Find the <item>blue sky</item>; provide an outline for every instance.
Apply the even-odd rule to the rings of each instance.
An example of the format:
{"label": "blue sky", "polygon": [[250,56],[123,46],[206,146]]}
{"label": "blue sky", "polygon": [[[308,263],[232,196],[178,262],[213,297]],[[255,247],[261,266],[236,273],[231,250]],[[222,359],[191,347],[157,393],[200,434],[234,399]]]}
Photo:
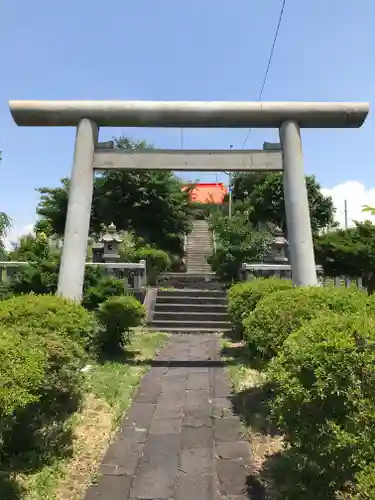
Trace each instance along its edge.
{"label": "blue sky", "polygon": [[[257,100],[278,18],[281,0],[191,0],[184,2],[173,0],[109,0],[105,2],[80,0],[19,2],[3,0],[0,19],[1,76],[0,95],[0,148],[3,152],[3,161],[0,167],[0,211],[6,211],[14,220],[14,234],[35,220],[35,209],[38,197],[33,188],[40,186],[57,186],[60,178],[70,174],[75,130],[67,128],[19,128],[13,122],[8,109],[8,99],[50,99]],[[368,0],[315,1],[287,0],[283,21],[263,99],[268,100],[354,100],[375,102],[375,33],[373,26],[375,15],[375,2]],[[307,130],[303,132],[306,172],[316,174],[318,181],[338,198],[341,212],[341,197],[348,197],[349,213],[352,218],[360,204],[375,197],[373,142],[375,138],[375,116],[371,113],[362,129],[340,130]],[[202,130],[184,131],[184,148],[226,148],[230,145],[240,148],[246,135],[246,130]],[[158,147],[180,148],[180,129],[101,129],[101,141],[122,134],[147,139]],[[277,130],[252,130],[246,147],[260,148],[265,140],[278,141]],[[204,181],[215,180],[214,173],[199,176]]]}

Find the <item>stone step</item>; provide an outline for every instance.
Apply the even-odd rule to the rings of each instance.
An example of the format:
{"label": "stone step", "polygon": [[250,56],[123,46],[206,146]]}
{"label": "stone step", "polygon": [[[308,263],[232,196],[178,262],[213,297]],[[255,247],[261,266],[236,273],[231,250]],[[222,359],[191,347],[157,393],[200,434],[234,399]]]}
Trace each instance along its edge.
{"label": "stone step", "polygon": [[219,322],[228,323],[230,319],[227,312],[199,312],[183,311],[179,312],[173,311],[160,311],[156,310],[153,318],[153,322],[157,321],[161,321],[190,322],[195,322],[199,323],[204,322]]}
{"label": "stone step", "polygon": [[186,265],[192,267],[206,267],[210,268],[210,266],[207,260],[208,259],[196,258],[190,258],[186,259]]}
{"label": "stone step", "polygon": [[216,312],[221,313],[227,313],[227,308],[226,304],[222,303],[190,303],[182,302],[184,303],[176,302],[164,302],[160,303],[157,299],[155,307],[155,312],[165,312],[163,311],[171,312],[173,311],[178,312],[183,311],[195,313],[197,312],[204,313],[212,313]]}
{"label": "stone step", "polygon": [[233,330],[230,328],[219,328],[221,329],[213,328],[215,329],[209,328],[185,328],[165,327],[161,330],[157,327],[151,325],[148,329],[151,331],[158,332],[173,333],[180,334],[178,333],[199,334],[228,333]]}
{"label": "stone step", "polygon": [[211,268],[206,259],[198,259],[194,258],[196,259],[187,259],[186,265],[192,267],[206,267],[210,269]]}
{"label": "stone step", "polygon": [[188,241],[192,239],[194,239],[198,237],[201,237],[212,240],[212,236],[211,232],[203,231],[197,231],[190,234],[187,239]]}
{"label": "stone step", "polygon": [[202,274],[211,274],[212,270],[210,266],[205,266],[203,263],[202,265],[196,264],[191,264],[190,266],[188,265],[186,266],[186,270],[187,274],[189,274],[197,276],[202,276]]}
{"label": "stone step", "polygon": [[177,304],[177,303],[186,305],[187,304],[203,304],[218,305],[222,304],[225,305],[227,301],[226,298],[214,297],[209,297],[185,296],[183,295],[179,297],[168,295],[164,296],[158,297],[156,303],[159,304],[166,304],[173,303]]}
{"label": "stone step", "polygon": [[158,290],[157,297],[158,298],[169,296],[170,297],[175,297],[181,299],[181,297],[207,298],[217,299],[218,298],[226,300],[226,292],[223,290],[205,290],[195,289],[189,288],[191,289],[167,290]]}
{"label": "stone step", "polygon": [[185,253],[185,254],[188,258],[191,257],[207,257],[211,255],[213,253],[209,250],[200,248],[201,249],[187,249]]}
{"label": "stone step", "polygon": [[198,235],[203,235],[208,237],[212,237],[212,232],[206,229],[198,229],[200,230],[195,230],[187,236],[189,240],[190,238]]}
{"label": "stone step", "polygon": [[213,240],[212,234],[208,232],[193,232],[187,239],[187,241],[191,241],[198,238],[203,238],[207,240]]}
{"label": "stone step", "polygon": [[212,237],[208,235],[202,234],[203,235],[198,235],[190,236],[187,241],[188,244],[190,242],[203,241],[211,243],[212,241]]}
{"label": "stone step", "polygon": [[186,266],[191,269],[196,268],[198,269],[196,270],[204,269],[211,270],[211,266],[206,262],[205,261],[193,260],[194,261],[188,260]]}
{"label": "stone step", "polygon": [[208,264],[208,260],[207,259],[212,255],[210,254],[208,255],[196,256],[188,255],[186,259],[186,262],[191,262],[193,261],[198,262],[202,262],[206,264]]}
{"label": "stone step", "polygon": [[187,266],[187,272],[188,274],[197,275],[195,274],[204,275],[210,275],[211,271],[211,268],[200,267],[198,266],[195,267]]}
{"label": "stone step", "polygon": [[198,249],[205,248],[209,248],[213,246],[213,242],[211,240],[209,241],[204,240],[206,239],[200,238],[195,239],[197,240],[189,241],[187,243],[186,248],[194,248]]}
{"label": "stone step", "polygon": [[186,265],[187,269],[190,269],[192,272],[195,268],[198,272],[198,274],[203,269],[210,271],[211,271],[211,267],[209,264],[202,262],[197,261],[199,262],[193,261],[195,262],[188,262]]}
{"label": "stone step", "polygon": [[190,267],[194,267],[195,266],[191,264],[195,264],[197,268],[198,264],[199,266],[200,267],[206,267],[210,268],[210,266],[207,260],[208,259],[196,258],[189,258],[186,260],[186,264],[188,267],[190,263]]}
{"label": "stone step", "polygon": [[193,239],[189,239],[187,242],[186,246],[188,247],[190,246],[194,247],[193,246],[203,245],[207,247],[208,246],[212,246],[213,244],[212,238],[208,239],[202,236],[200,236],[198,237]]}
{"label": "stone step", "polygon": [[[195,258],[190,258],[186,259],[186,265],[191,265],[193,264],[199,265],[199,267],[203,266],[204,267],[210,267],[207,259],[205,258],[201,258],[193,257]],[[194,265],[193,266],[190,267],[194,267]]]}
{"label": "stone step", "polygon": [[207,260],[209,256],[204,256],[206,257],[189,257],[186,259],[186,263],[193,263],[191,262],[203,264],[208,266],[208,260]]}
{"label": "stone step", "polygon": [[193,248],[188,248],[190,249],[186,249],[185,254],[187,256],[196,257],[194,256],[201,257],[206,257],[212,254],[211,248],[197,248],[199,249]]}
{"label": "stone step", "polygon": [[187,273],[190,274],[194,275],[196,274],[203,275],[208,274],[208,276],[211,272],[211,268],[210,267],[196,266],[187,266]]}
{"label": "stone step", "polygon": [[211,269],[210,265],[208,264],[207,260],[199,259],[187,259],[186,265],[189,267],[196,267],[198,268],[205,267],[209,269]]}
{"label": "stone step", "polygon": [[185,331],[186,328],[192,328],[198,330],[206,329],[208,328],[214,331],[219,331],[217,330],[223,329],[227,330],[230,329],[230,323],[226,321],[189,321],[167,320],[152,320],[152,327],[160,331],[168,331],[165,329],[171,328],[178,329],[181,331]]}
{"label": "stone step", "polygon": [[185,252],[185,255],[190,256],[206,256],[211,255],[212,251],[212,249],[210,246],[209,248],[200,246],[199,248],[187,248]]}
{"label": "stone step", "polygon": [[186,260],[199,260],[207,262],[207,259],[213,254],[207,252],[203,253],[187,252],[186,255]]}

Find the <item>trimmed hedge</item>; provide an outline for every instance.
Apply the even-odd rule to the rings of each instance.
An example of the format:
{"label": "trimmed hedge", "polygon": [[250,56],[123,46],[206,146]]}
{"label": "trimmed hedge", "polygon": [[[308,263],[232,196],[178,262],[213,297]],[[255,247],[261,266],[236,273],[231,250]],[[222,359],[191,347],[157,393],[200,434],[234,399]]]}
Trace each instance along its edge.
{"label": "trimmed hedge", "polygon": [[355,289],[312,287],[299,287],[270,294],[259,301],[254,311],[243,322],[245,333],[245,337],[251,349],[258,355],[264,359],[269,359],[276,355],[289,335],[303,324],[325,311],[330,310],[344,314],[360,311],[375,316],[375,300],[366,294]]}
{"label": "trimmed hedge", "polygon": [[168,253],[160,249],[153,248],[147,245],[136,250],[134,259],[137,261],[142,260],[146,261],[147,274],[148,284],[155,285],[159,274],[168,271],[171,267],[172,263],[170,257]]}
{"label": "trimmed hedge", "polygon": [[85,292],[83,297],[82,304],[87,310],[93,311],[97,309],[100,304],[110,297],[123,295],[126,293],[123,280],[109,276],[103,276],[95,285],[88,288]]}
{"label": "trimmed hedge", "polygon": [[100,344],[106,349],[114,350],[125,344],[129,341],[129,334],[130,328],[135,327],[140,325],[145,316],[145,307],[134,297],[129,295],[125,296],[111,297],[100,305],[97,313],[99,320],[103,327],[100,339]]}
{"label": "trimmed hedge", "polygon": [[10,415],[15,411],[39,400],[40,396],[37,390],[41,385],[43,381],[45,373],[45,360],[44,351],[38,343],[32,345],[14,329],[2,326],[0,326],[0,357],[1,361],[0,366],[0,426],[6,416]]}
{"label": "trimmed hedge", "polygon": [[228,294],[228,305],[233,327],[236,333],[240,334],[244,334],[243,321],[248,315],[253,311],[260,300],[267,295],[276,291],[283,290],[288,290],[292,288],[292,283],[290,280],[286,280],[273,278],[268,278],[266,279],[257,279],[250,281],[237,283],[230,288]]}
{"label": "trimmed hedge", "polygon": [[285,341],[279,355],[270,362],[268,372],[269,379],[277,388],[275,397],[270,403],[272,419],[285,434],[287,456],[294,457],[299,466],[289,471],[289,476],[284,478],[285,483],[299,484],[301,497],[311,498],[322,499],[333,498],[336,492],[345,490],[346,485],[358,481],[359,495],[351,498],[373,498],[374,486],[374,476],[369,475],[368,465],[375,462],[375,319],[362,313],[354,314],[341,314],[325,311],[313,320],[306,322]]}
{"label": "trimmed hedge", "polygon": [[50,333],[71,339],[71,340],[79,343],[82,347],[88,348],[93,340],[97,336],[98,326],[94,316],[80,305],[61,297],[49,295],[37,295],[32,294],[17,296],[0,302],[0,325],[12,327],[14,324],[20,333],[31,331],[43,335]]}
{"label": "trimmed hedge", "polygon": [[0,452],[0,461],[6,461],[16,453],[25,453],[31,450],[48,455],[47,450],[63,431],[66,418],[79,407],[82,398],[83,380],[81,369],[86,355],[84,349],[98,332],[98,325],[94,317],[81,306],[58,297],[50,296],[24,295],[5,300],[0,303],[0,355],[2,360],[0,370]]}

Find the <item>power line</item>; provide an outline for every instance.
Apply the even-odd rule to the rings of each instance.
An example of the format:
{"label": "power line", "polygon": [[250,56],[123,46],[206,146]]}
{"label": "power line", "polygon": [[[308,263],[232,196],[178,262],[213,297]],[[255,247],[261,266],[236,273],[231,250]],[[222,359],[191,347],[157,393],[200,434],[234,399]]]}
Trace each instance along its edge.
{"label": "power line", "polygon": [[[270,53],[266,70],[258,98],[258,102],[262,100],[263,93],[267,82],[268,76],[272,61],[274,52],[278,37],[285,8],[286,0],[283,0],[280,12],[277,26]],[[243,149],[249,137],[251,130],[251,127],[248,131],[244,141],[243,140],[242,149]]]}

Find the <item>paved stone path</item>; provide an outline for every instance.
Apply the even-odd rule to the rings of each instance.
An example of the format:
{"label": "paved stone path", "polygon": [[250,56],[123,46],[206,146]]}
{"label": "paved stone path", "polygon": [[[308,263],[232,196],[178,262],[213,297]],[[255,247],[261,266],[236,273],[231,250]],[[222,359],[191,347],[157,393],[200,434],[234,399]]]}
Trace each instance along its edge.
{"label": "paved stone path", "polygon": [[220,341],[216,335],[185,335],[173,335],[169,343],[156,358],[150,371],[144,376],[127,417],[123,421],[120,431],[103,460],[97,485],[91,486],[86,494],[85,500],[125,500],[129,499],[170,500],[237,500],[248,499],[246,484],[250,459],[248,442],[244,440],[241,422],[231,411],[229,379],[220,363]]}

